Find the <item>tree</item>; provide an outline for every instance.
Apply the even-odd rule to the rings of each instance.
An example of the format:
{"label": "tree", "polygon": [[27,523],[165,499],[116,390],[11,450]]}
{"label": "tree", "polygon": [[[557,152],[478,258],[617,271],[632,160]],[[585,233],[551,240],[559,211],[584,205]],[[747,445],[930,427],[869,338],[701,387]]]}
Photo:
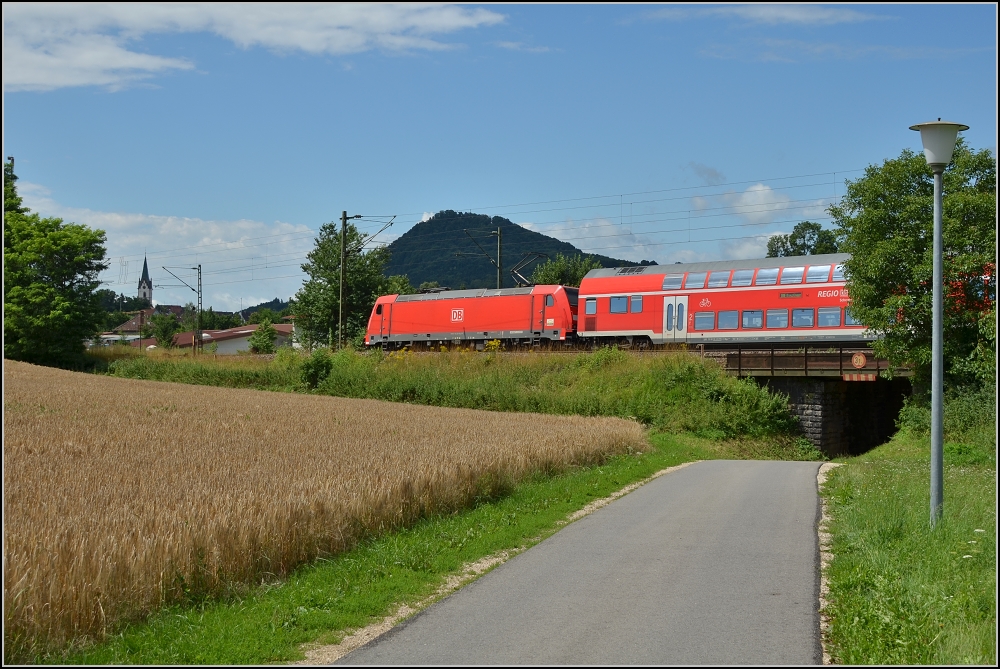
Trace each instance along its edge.
{"label": "tree", "polygon": [[[307,256],[307,262],[301,266],[309,278],[296,295],[296,327],[308,348],[319,342],[336,343],[340,298],[340,234],[338,221],[322,225],[314,248]],[[383,247],[365,250],[364,245],[368,238],[349,222],[346,227],[347,257],[344,286],[344,327],[343,338],[346,342],[366,329],[369,316],[375,301],[389,283],[399,278],[385,278],[383,272],[389,258],[389,251]]]}
{"label": "tree", "polygon": [[[915,383],[923,388],[929,380],[931,357],[933,262],[933,177],[923,155],[904,150],[899,157],[866,169],[864,176],[849,184],[841,204],[829,207],[842,240],[841,250],[852,255],[844,264],[853,315],[878,337],[873,349],[894,363],[915,365]],[[971,151],[960,137],[952,161],[943,174],[943,262],[945,282],[944,346],[946,382],[952,386],[973,383],[981,371],[969,366],[975,352],[995,348],[996,214],[996,160],[988,150]],[[984,361],[996,359],[980,354],[977,359]],[[992,322],[993,327],[981,328],[981,322]]]}
{"label": "tree", "polygon": [[143,331],[139,334],[143,338],[155,337],[158,347],[167,348],[173,348],[173,335],[180,331],[180,325],[173,314],[154,314],[144,325]]}
{"label": "tree", "polygon": [[253,324],[262,324],[265,320],[269,323],[275,322],[279,317],[273,310],[267,307],[263,307],[253,312],[248,319],[248,323]]}
{"label": "tree", "polygon": [[257,354],[265,354],[274,353],[277,333],[270,320],[263,319],[248,340],[250,351]]}
{"label": "tree", "polygon": [[838,246],[835,231],[823,229],[819,223],[804,221],[794,226],[791,235],[774,235],[769,238],[767,248],[767,257],[783,257],[825,254],[838,252]]}
{"label": "tree", "polygon": [[395,294],[400,295],[413,294],[417,292],[410,282],[406,275],[394,275],[386,278],[380,291],[380,295],[390,295]]}
{"label": "tree", "polygon": [[214,308],[210,307],[202,312],[202,321],[203,329],[210,330],[219,330],[237,327],[243,323],[237,313],[224,313],[214,312]]}
{"label": "tree", "polygon": [[16,177],[10,164],[5,162],[4,177],[4,355],[8,358],[39,364],[70,366],[79,362],[83,353],[83,341],[95,336],[104,327],[104,314],[96,293],[99,272],[107,268],[104,231],[64,222],[57,218],[43,218],[23,207],[16,190]]}
{"label": "tree", "polygon": [[531,281],[536,284],[550,285],[554,284],[579,287],[583,277],[591,270],[603,267],[599,261],[593,257],[580,255],[568,256],[558,253],[554,259],[550,259],[536,266],[531,276]]}

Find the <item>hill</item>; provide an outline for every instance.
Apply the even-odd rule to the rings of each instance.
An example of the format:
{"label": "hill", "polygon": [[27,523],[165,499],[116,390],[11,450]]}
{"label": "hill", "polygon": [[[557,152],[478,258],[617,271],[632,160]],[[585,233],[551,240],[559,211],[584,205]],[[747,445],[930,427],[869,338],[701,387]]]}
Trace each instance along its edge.
{"label": "hill", "polygon": [[[504,287],[516,285],[509,271],[525,254],[531,252],[542,253],[554,258],[557,253],[568,255],[584,254],[572,244],[524,228],[505,218],[446,210],[416,225],[388,246],[391,257],[386,271],[387,275],[407,275],[413,286],[436,281],[440,285],[455,288],[481,288],[496,287],[496,269],[465,231],[472,233],[483,248],[495,259],[497,248],[495,236],[489,236],[490,231],[501,230]],[[633,266],[643,264],[657,264],[651,260],[638,263],[595,254],[589,254],[606,267]],[[457,257],[457,253],[478,254],[478,257]],[[522,273],[529,277],[534,265],[529,265]]]}

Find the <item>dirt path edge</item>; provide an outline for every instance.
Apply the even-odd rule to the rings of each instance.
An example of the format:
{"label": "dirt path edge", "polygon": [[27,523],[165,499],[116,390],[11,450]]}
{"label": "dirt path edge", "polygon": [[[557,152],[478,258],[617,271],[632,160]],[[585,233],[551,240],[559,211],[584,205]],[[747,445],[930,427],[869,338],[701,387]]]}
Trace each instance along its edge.
{"label": "dirt path edge", "polygon": [[[831,549],[831,536],[828,530],[830,519],[828,505],[826,499],[820,493],[821,516],[817,529],[820,561],[820,587],[819,604],[820,636],[822,651],[822,661],[824,665],[833,664],[829,649],[829,638],[830,619],[827,611],[829,589],[827,574],[829,564],[833,557]],[[825,462],[821,465],[817,473],[817,491],[821,493],[830,471],[837,467],[842,466],[842,463]]]}

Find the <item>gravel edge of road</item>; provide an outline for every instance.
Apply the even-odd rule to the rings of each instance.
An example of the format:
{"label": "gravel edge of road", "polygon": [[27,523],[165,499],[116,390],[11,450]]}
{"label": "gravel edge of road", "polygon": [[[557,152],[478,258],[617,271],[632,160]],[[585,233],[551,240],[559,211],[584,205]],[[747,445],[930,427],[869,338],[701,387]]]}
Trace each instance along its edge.
{"label": "gravel edge of road", "polygon": [[824,462],[817,471],[817,489],[820,499],[820,518],[817,528],[817,534],[819,550],[819,573],[820,577],[819,600],[820,641],[822,652],[822,664],[827,665],[833,664],[831,656],[828,650],[828,637],[830,625],[830,619],[826,611],[829,588],[827,577],[827,569],[833,557],[831,547],[832,537],[828,530],[829,523],[831,519],[826,499],[821,493],[830,471],[837,467],[842,466],[843,463]]}
{"label": "gravel edge of road", "polygon": [[[434,603],[476,580],[496,567],[538,543],[543,537],[536,537],[530,542],[519,547],[498,552],[464,565],[459,572],[448,577],[442,585],[432,594],[414,605],[401,604],[393,614],[362,628],[349,631],[339,644],[319,645],[314,642],[304,644],[300,647],[305,653],[305,659],[287,663],[291,665],[306,665],[331,664],[357,649],[368,644]],[[570,514],[565,519],[556,523],[557,530],[598,510],[657,478],[701,461],[697,460],[683,463],[659,471],[640,481],[628,485],[606,497],[591,502],[581,509]]]}

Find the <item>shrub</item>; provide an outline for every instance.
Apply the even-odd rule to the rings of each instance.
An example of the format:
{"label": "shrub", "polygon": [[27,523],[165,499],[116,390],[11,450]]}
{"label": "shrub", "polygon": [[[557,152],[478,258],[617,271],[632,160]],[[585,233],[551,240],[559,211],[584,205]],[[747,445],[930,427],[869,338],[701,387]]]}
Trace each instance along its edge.
{"label": "shrub", "polygon": [[327,378],[331,371],[332,365],[328,349],[320,348],[314,351],[311,356],[302,361],[301,366],[301,380],[310,388],[315,388]]}

